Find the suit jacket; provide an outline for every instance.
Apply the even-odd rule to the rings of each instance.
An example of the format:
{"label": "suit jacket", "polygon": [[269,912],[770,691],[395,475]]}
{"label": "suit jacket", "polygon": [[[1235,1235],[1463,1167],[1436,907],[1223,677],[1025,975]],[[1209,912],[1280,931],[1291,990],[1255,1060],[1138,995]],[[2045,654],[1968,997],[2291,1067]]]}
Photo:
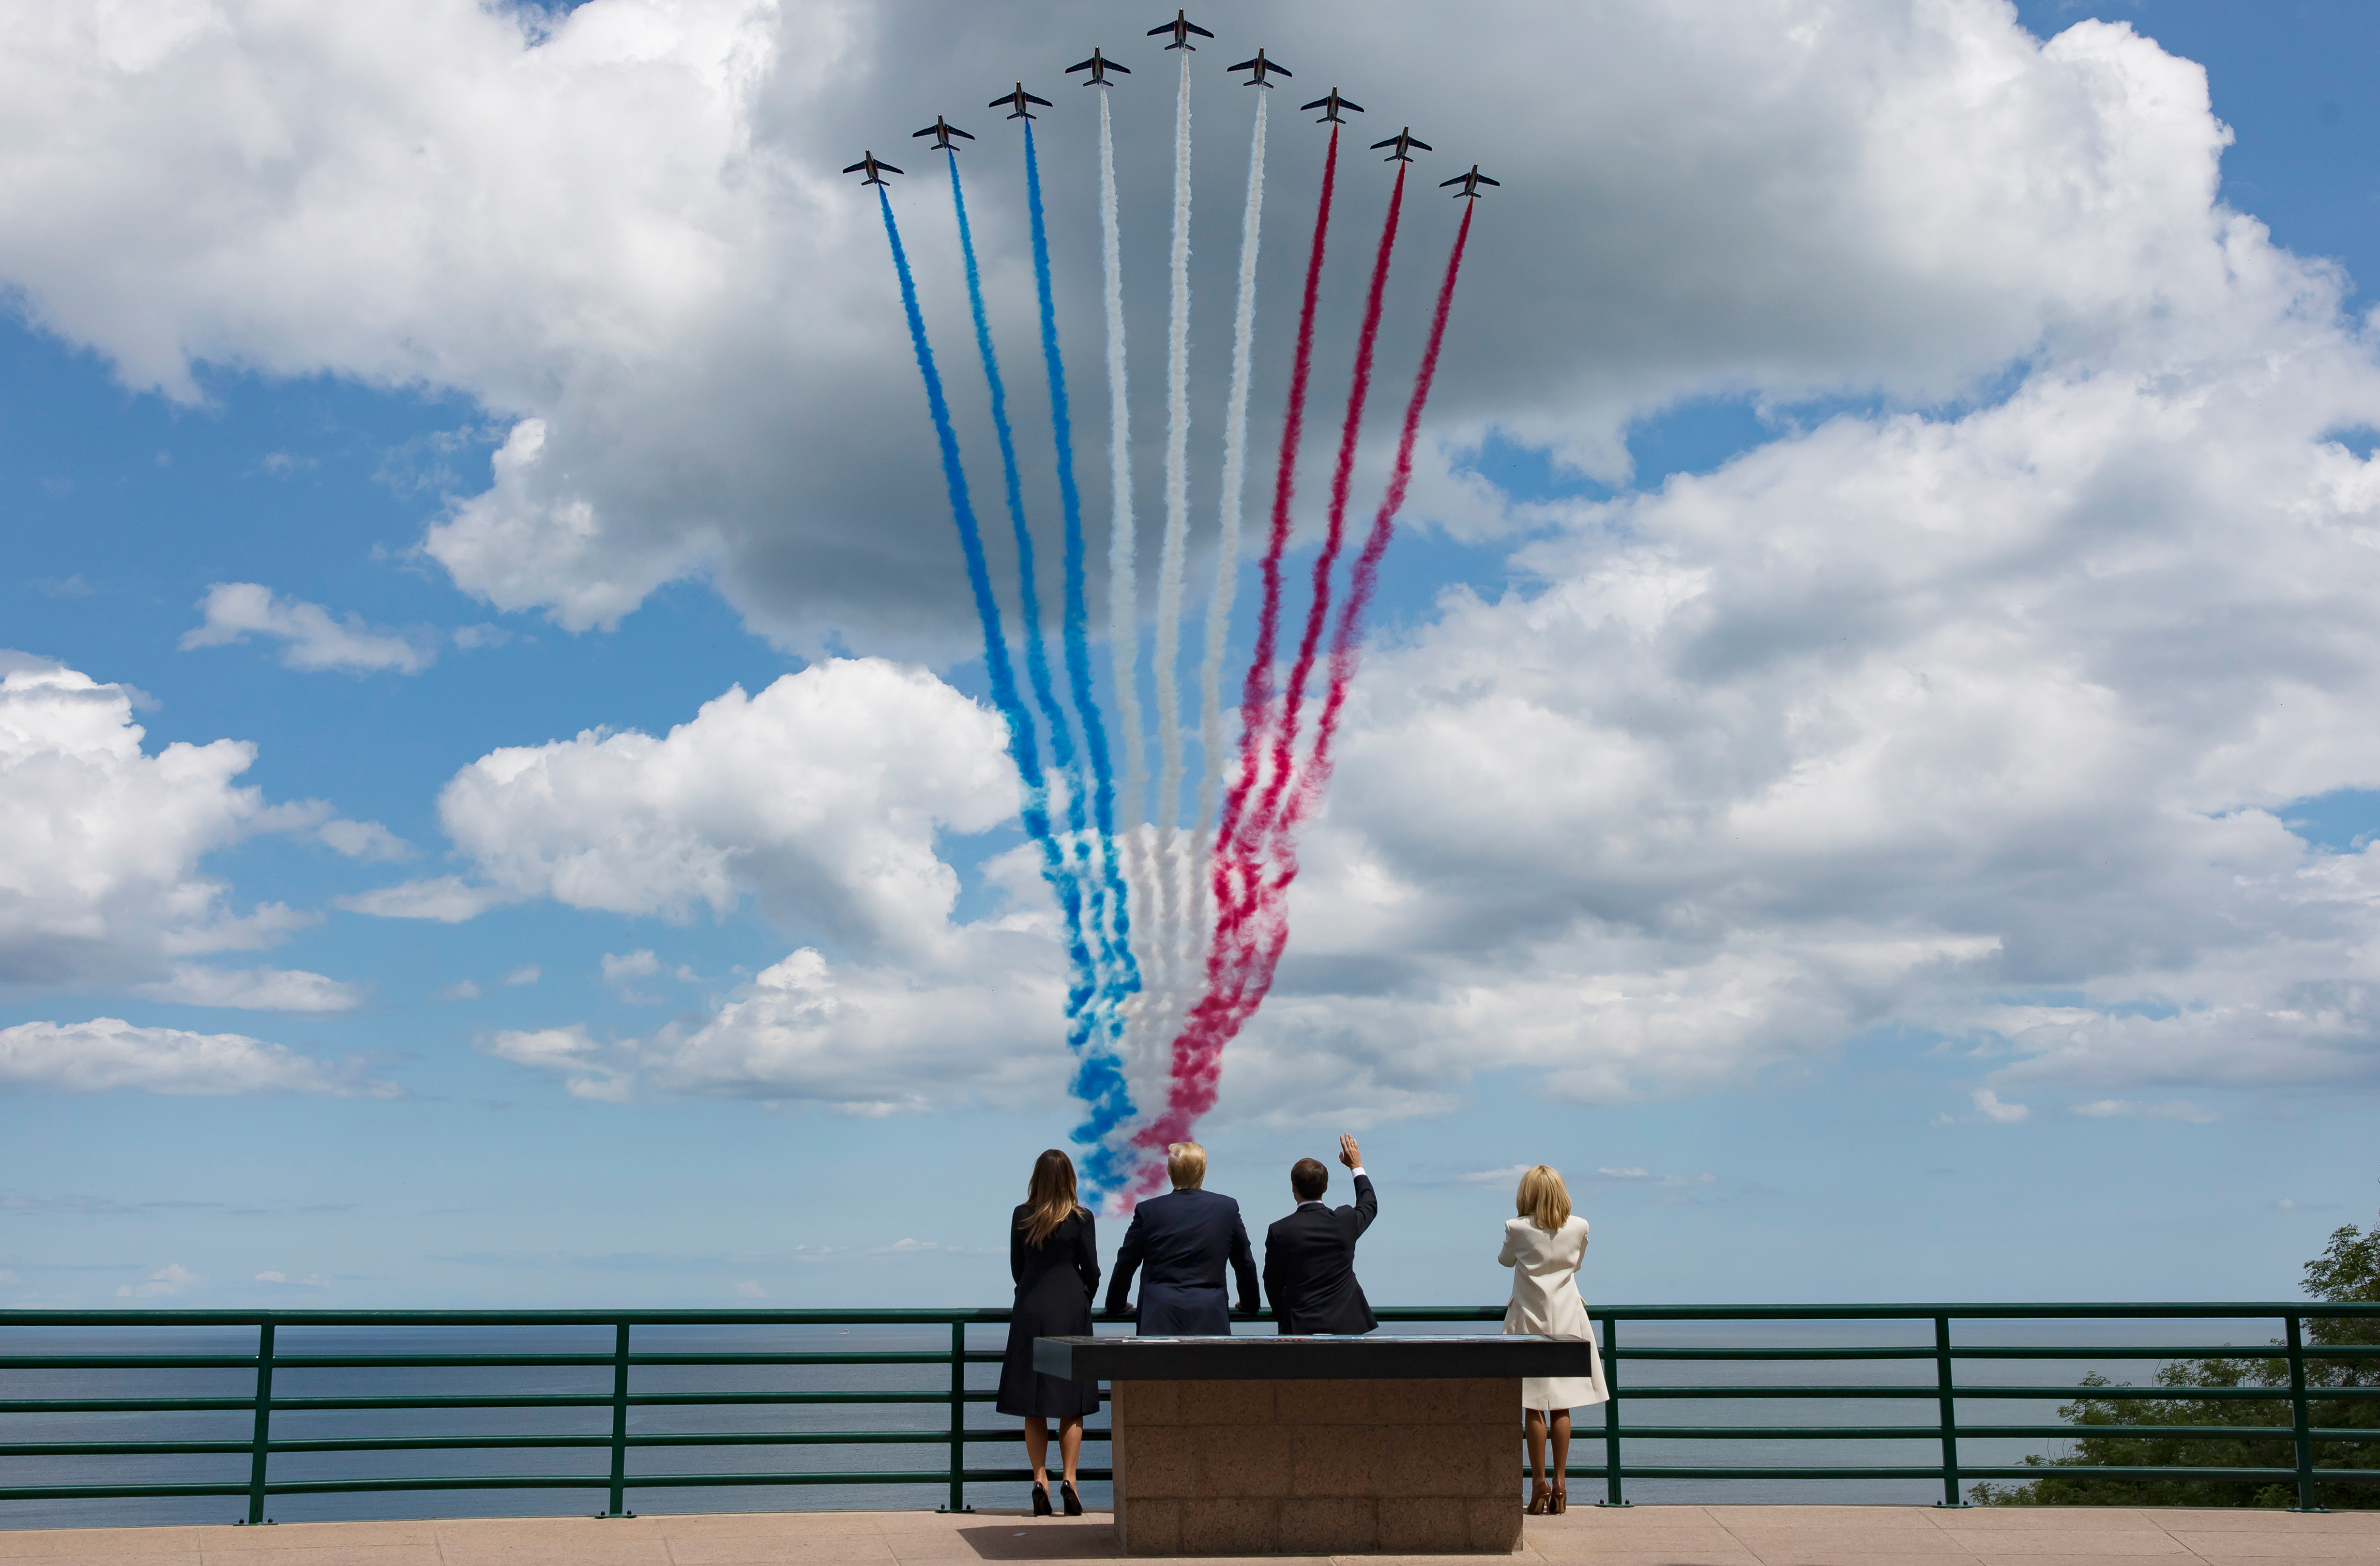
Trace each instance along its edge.
{"label": "suit jacket", "polygon": [[1320,1333],[1358,1334],[1371,1331],[1378,1323],[1352,1269],[1356,1244],[1377,1214],[1377,1199],[1368,1175],[1354,1175],[1355,1203],[1351,1207],[1327,1208],[1318,1203],[1305,1204],[1269,1227],[1264,1271],[1265,1291],[1276,1314],[1279,1333],[1295,1335]]}
{"label": "suit jacket", "polygon": [[1229,1335],[1231,1329],[1224,1272],[1227,1263],[1237,1277],[1242,1311],[1256,1313],[1258,1282],[1253,1252],[1236,1201],[1219,1194],[1192,1188],[1139,1202],[1117,1256],[1107,1299],[1108,1310],[1123,1311],[1135,1273],[1145,1266],[1135,1329],[1155,1335]]}

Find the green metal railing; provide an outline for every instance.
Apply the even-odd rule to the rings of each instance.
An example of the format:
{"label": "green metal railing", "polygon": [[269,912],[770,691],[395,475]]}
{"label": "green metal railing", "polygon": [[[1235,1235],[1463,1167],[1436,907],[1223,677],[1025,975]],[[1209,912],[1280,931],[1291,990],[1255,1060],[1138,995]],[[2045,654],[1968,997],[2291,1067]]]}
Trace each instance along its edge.
{"label": "green metal railing", "polygon": [[[72,1459],[249,1454],[246,1479],[0,1485],[0,1502],[142,1497],[245,1497],[247,1523],[265,1523],[271,1496],[396,1490],[551,1489],[602,1492],[606,1516],[625,1516],[630,1490],[732,1486],[927,1485],[946,1488],[948,1510],[966,1510],[966,1485],[1029,1479],[1026,1467],[968,1467],[968,1449],[1019,1443],[1023,1429],[969,1426],[966,1410],[997,1395],[968,1385],[968,1366],[999,1363],[999,1352],[968,1347],[968,1329],[1006,1326],[1006,1309],[830,1311],[0,1311],[0,1349],[16,1348],[6,1328],[253,1329],[254,1354],[0,1353],[0,1372],[220,1370],[253,1373],[253,1391],[241,1396],[0,1397],[0,1415],[251,1414],[247,1439],[14,1441],[0,1422],[0,1458]],[[2301,1509],[2315,1510],[2317,1483],[2380,1478],[2380,1470],[2317,1467],[2319,1445],[2380,1439],[2380,1430],[2316,1425],[2316,1407],[2380,1398],[2380,1387],[2309,1386],[2304,1364],[2380,1358],[2380,1347],[2305,1346],[2305,1319],[2380,1316],[2380,1305],[2226,1304],[1645,1306],[1595,1309],[1611,1396],[1602,1410],[1603,1463],[1569,1466],[1569,1476],[1606,1481],[1606,1505],[1625,1505],[1626,1479],[1938,1480],[1944,1505],[1958,1505],[1967,1481],[2041,1478],[2042,1467],[1961,1463],[1960,1439],[2049,1439],[2087,1435],[2289,1440],[2295,1460],[2289,1467],[2097,1467],[2069,1471],[2107,1477],[2261,1481],[2293,1485]],[[1973,1401],[2066,1401],[2079,1398],[2289,1402],[2289,1426],[1961,1424],[1958,1404]],[[2286,1359],[2289,1387],[2009,1385],[1958,1379],[1961,1362],[2218,1359]],[[611,1328],[610,1353],[302,1353],[276,1344],[277,1329]],[[273,1416],[328,1411],[608,1409],[608,1433],[275,1436]],[[2258,1319],[2281,1322],[2283,1340],[2271,1345],[1996,1344],[1956,1341],[1954,1325],[2018,1320]],[[333,1452],[601,1450],[609,1462],[587,1473],[274,1477],[274,1456]],[[274,1390],[276,1370],[609,1370],[609,1390],[292,1395]],[[1629,1441],[1912,1440],[1938,1444],[1938,1462],[1921,1464],[1709,1465],[1626,1462]],[[673,1432],[633,1428],[636,1410],[819,1405],[940,1405],[949,1408],[948,1427]],[[1855,1321],[1931,1323],[1931,1346],[1621,1346],[1621,1323],[1836,1323]],[[1771,1400],[1931,1401],[1934,1424],[1758,1426],[1628,1424],[1624,1411],[1651,1402]],[[948,1350],[638,1351],[637,1328],[949,1328]],[[631,1454],[676,1448],[869,1447],[942,1446],[942,1466],[891,1469],[631,1472]],[[649,1373],[667,1367],[948,1366],[948,1388],[655,1390]],[[1622,1368],[1657,1363],[1931,1362],[1931,1377],[1901,1383],[1635,1385]],[[1501,1307],[1390,1307],[1377,1312],[1389,1324],[1488,1323],[1501,1319]],[[1108,1469],[1083,1467],[1084,1479],[1110,1478]]]}

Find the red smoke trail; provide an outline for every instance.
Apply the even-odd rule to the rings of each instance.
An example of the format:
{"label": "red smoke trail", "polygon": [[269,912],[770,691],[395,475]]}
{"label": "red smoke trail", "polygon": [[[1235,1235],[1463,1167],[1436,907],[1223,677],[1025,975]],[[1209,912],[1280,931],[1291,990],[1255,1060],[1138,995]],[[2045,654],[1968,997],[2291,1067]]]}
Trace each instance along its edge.
{"label": "red smoke trail", "polygon": [[1293,758],[1305,687],[1311,675],[1330,610],[1331,573],[1343,544],[1345,515],[1382,309],[1385,285],[1397,232],[1407,164],[1401,162],[1376,254],[1332,482],[1326,539],[1313,568],[1313,592],[1297,660],[1283,692],[1281,716],[1272,734],[1269,780],[1250,830],[1253,847],[1257,834],[1279,835],[1281,799],[1293,773]]}
{"label": "red smoke trail", "polygon": [[1211,853],[1220,925],[1239,902],[1227,891],[1227,867],[1232,863],[1238,824],[1257,771],[1257,761],[1272,699],[1271,671],[1277,649],[1282,584],[1281,561],[1290,534],[1292,504],[1312,358],[1314,322],[1334,190],[1339,129],[1334,122],[1328,149],[1305,278],[1266,552],[1262,561],[1263,592],[1255,653],[1244,682],[1239,770],[1226,793]]}
{"label": "red smoke trail", "polygon": [[1418,424],[1432,386],[1475,201],[1467,201],[1438,296],[1430,333],[1405,415],[1390,484],[1354,571],[1350,592],[1332,638],[1329,691],[1308,768],[1293,791],[1282,832],[1284,837],[1330,783],[1330,747],[1359,656],[1363,616],[1377,589],[1379,563],[1393,535],[1394,522],[1409,489]]}
{"label": "red smoke trail", "polygon": [[[1331,639],[1330,686],[1309,767],[1292,791],[1284,819],[1274,835],[1278,873],[1251,886],[1253,906],[1238,927],[1241,937],[1227,953],[1220,940],[1209,960],[1209,987],[1176,1044],[1174,1074],[1166,1111],[1137,1138],[1149,1147],[1182,1138],[1218,1095],[1221,1050],[1267,996],[1287,941],[1284,893],[1297,872],[1293,832],[1330,780],[1331,744],[1358,660],[1363,616],[1377,589],[1378,569],[1409,488],[1418,428],[1434,380],[1475,202],[1467,203],[1437,297],[1430,332],[1403,420],[1390,481],[1353,573],[1350,592]],[[1135,1196],[1152,1191],[1162,1177],[1158,1167],[1145,1171]]]}

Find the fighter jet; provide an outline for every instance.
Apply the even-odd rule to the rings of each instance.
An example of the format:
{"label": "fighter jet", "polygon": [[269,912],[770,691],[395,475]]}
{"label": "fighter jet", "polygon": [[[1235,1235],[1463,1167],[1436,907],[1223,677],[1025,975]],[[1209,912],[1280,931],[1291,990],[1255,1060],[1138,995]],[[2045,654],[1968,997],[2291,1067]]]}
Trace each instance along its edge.
{"label": "fighter jet", "polygon": [[1249,70],[1254,73],[1248,85],[1270,87],[1271,83],[1266,79],[1269,74],[1287,78],[1294,75],[1290,70],[1268,60],[1261,47],[1255,57],[1228,68],[1232,72]]}
{"label": "fighter jet", "polygon": [[1395,149],[1385,161],[1411,161],[1409,154],[1410,149],[1435,151],[1430,145],[1410,136],[1410,127],[1405,127],[1396,136],[1374,144],[1372,151],[1390,146]]}
{"label": "fighter jet", "polygon": [[1050,101],[1042,99],[1026,91],[1020,82],[1016,83],[1012,92],[990,101],[989,107],[1012,106],[1013,112],[1004,117],[1010,119],[1037,117],[1030,114],[1028,104],[1050,105]]}
{"label": "fighter jet", "polygon": [[1340,114],[1342,109],[1359,113],[1366,112],[1363,106],[1344,99],[1334,86],[1328,94],[1301,107],[1301,112],[1321,107],[1325,111],[1316,123],[1334,122],[1345,124]]}
{"label": "fighter jet", "polygon": [[954,152],[959,150],[950,140],[953,136],[974,140],[972,134],[949,124],[943,116],[938,115],[935,124],[913,133],[913,138],[931,136],[936,139],[929,150],[937,150]]}
{"label": "fighter jet", "polygon": [[1178,8],[1176,20],[1149,30],[1148,37],[1171,33],[1173,41],[1164,47],[1169,51],[1175,49],[1195,50],[1196,46],[1187,41],[1192,34],[1210,38],[1215,36],[1206,29],[1187,22],[1185,12]]}
{"label": "fighter jet", "polygon": [[867,176],[863,181],[863,186],[871,185],[886,186],[887,182],[880,176],[887,173],[898,175],[905,172],[894,166],[875,158],[871,151],[864,153],[863,159],[843,170],[844,174],[865,171]]}
{"label": "fighter jet", "polygon": [[1096,47],[1091,56],[1085,61],[1066,68],[1066,74],[1087,70],[1089,74],[1084,85],[1108,86],[1112,84],[1107,80],[1105,73],[1111,70],[1123,74],[1131,74],[1129,68],[1104,59],[1100,50]]}
{"label": "fighter jet", "polygon": [[1455,199],[1477,199],[1486,193],[1478,188],[1484,186],[1500,188],[1499,182],[1480,173],[1478,164],[1475,164],[1468,174],[1442,182],[1440,188],[1460,185],[1463,188],[1455,193]]}

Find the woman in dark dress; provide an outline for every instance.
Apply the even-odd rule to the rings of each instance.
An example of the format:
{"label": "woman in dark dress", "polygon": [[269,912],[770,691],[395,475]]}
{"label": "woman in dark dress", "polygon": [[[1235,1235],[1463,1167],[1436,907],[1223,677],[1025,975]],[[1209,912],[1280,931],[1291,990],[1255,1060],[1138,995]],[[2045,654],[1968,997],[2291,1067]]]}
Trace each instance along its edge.
{"label": "woman in dark dress", "polygon": [[995,1405],[999,1412],[1023,1416],[1027,1451],[1034,1475],[1033,1506],[1035,1516],[1053,1513],[1047,1475],[1048,1418],[1058,1417],[1062,1464],[1061,1492],[1065,1515],[1081,1515],[1084,1510],[1075,1487],[1085,1415],[1099,1409],[1099,1390],[1096,1381],[1075,1382],[1035,1372],[1032,1343],[1036,1337],[1090,1335],[1091,1307],[1099,1277],[1093,1215],[1077,1202],[1075,1167],[1065,1152],[1049,1148],[1036,1160],[1026,1203],[1015,1208],[1011,1232],[1011,1256],[1015,1295]]}

